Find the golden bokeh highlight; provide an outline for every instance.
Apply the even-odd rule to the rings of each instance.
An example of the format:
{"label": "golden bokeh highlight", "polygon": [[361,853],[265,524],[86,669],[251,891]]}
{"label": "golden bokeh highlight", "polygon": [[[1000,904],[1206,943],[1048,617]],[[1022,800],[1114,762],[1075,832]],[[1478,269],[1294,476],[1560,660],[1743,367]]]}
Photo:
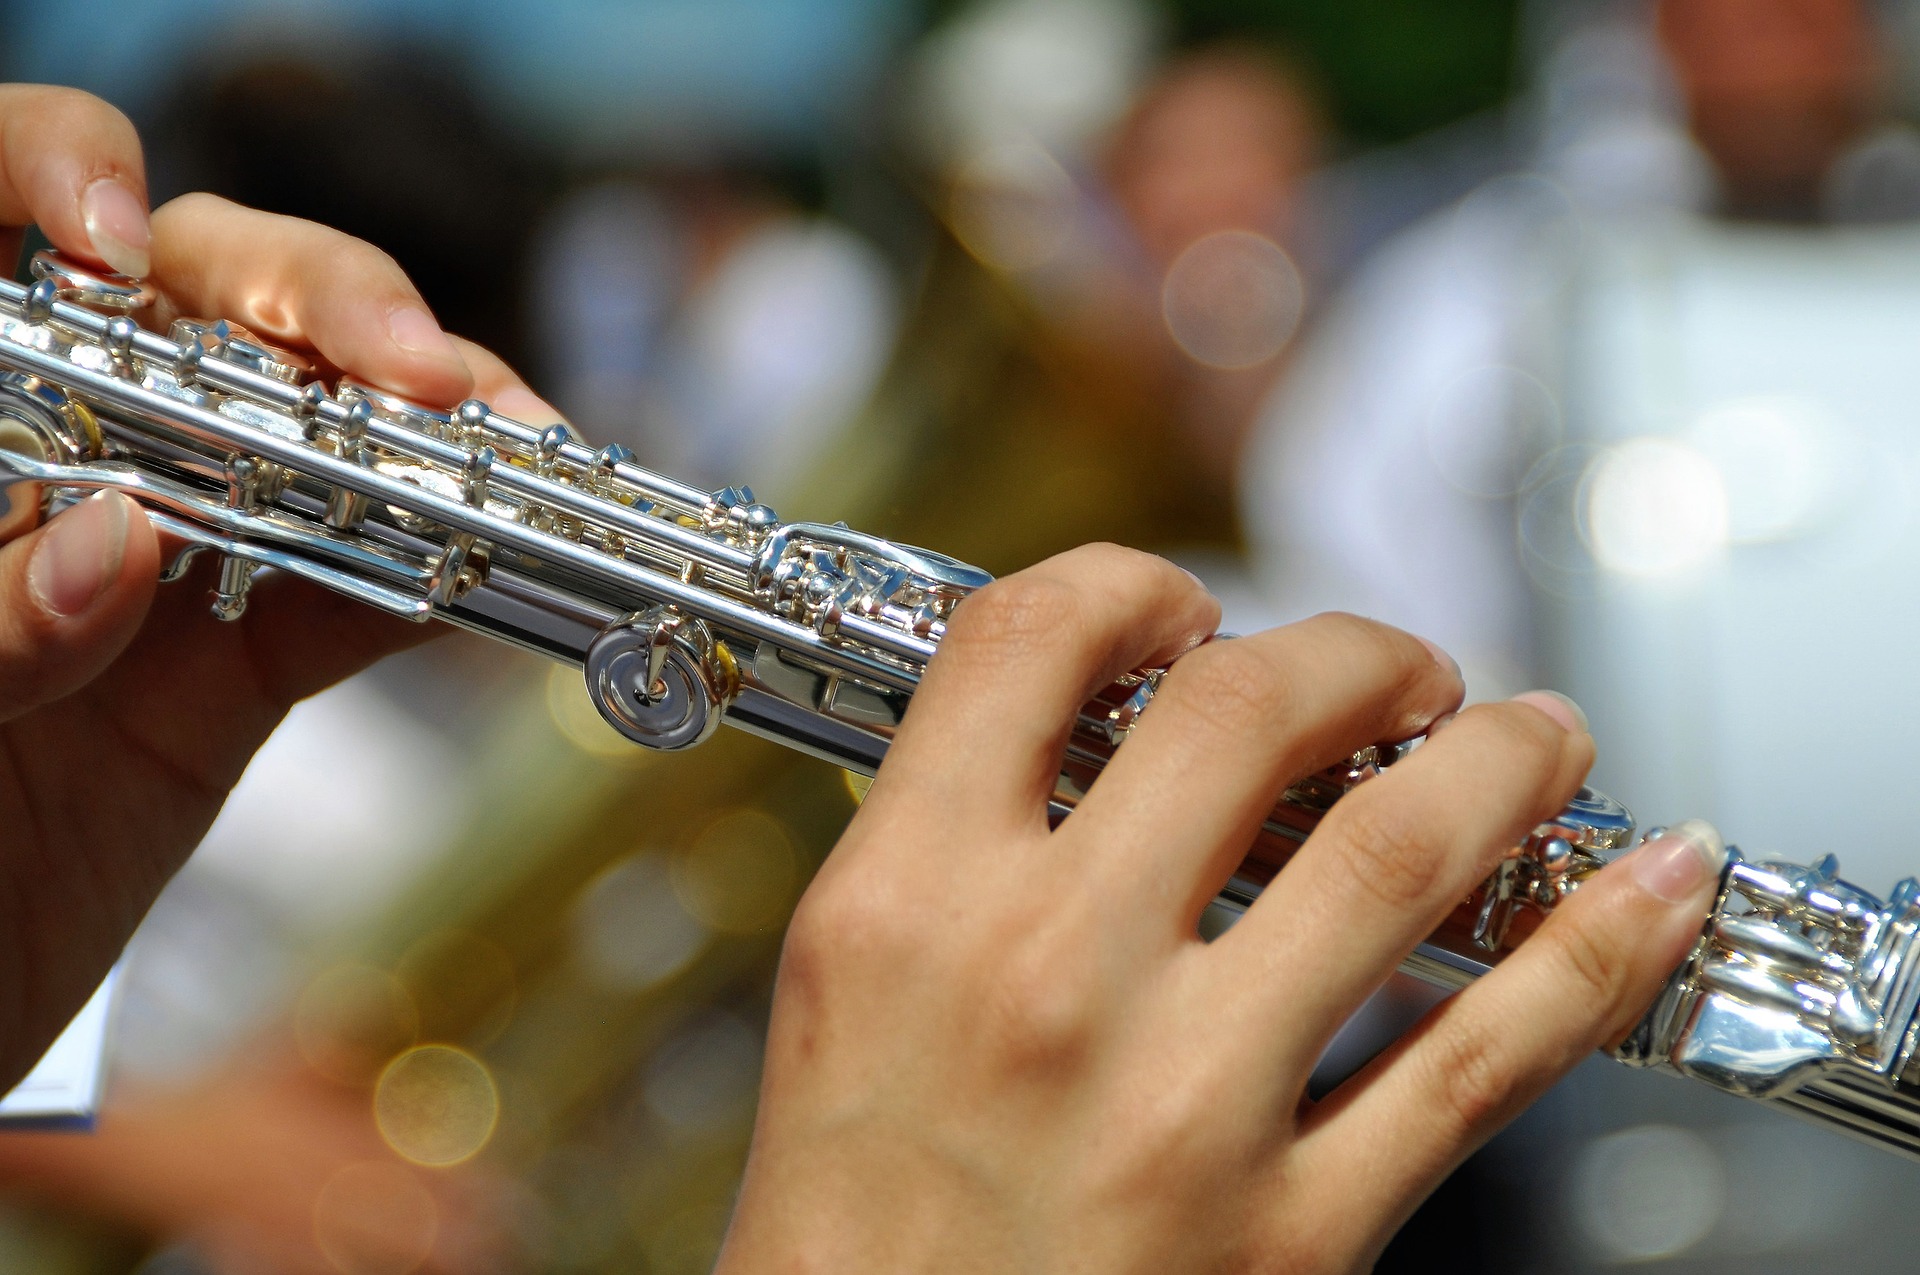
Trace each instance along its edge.
{"label": "golden bokeh highlight", "polygon": [[395,968],[395,977],[411,997],[419,1016],[419,1035],[436,1039],[458,1039],[477,1048],[496,1039],[509,1024],[518,1001],[517,976],[512,958],[501,945],[464,929],[443,928],[427,934],[409,948]]}
{"label": "golden bokeh highlight", "polygon": [[344,1275],[406,1275],[420,1268],[431,1255],[440,1224],[435,1199],[416,1174],[404,1166],[387,1162],[364,1162],[349,1165],[336,1172],[316,1197],[313,1213],[314,1242],[332,1268]]}
{"label": "golden bokeh highlight", "polygon": [[949,224],[962,245],[983,264],[1001,271],[1024,271],[1048,264],[1069,247],[1074,233],[1078,192],[1070,175],[1046,149],[1028,138],[984,148],[954,170],[947,209]]}
{"label": "golden bokeh highlight", "polygon": [[407,1050],[388,1065],[375,1088],[373,1104],[377,1127],[388,1145],[403,1158],[420,1165],[441,1166],[456,1164],[471,1158],[487,1144],[497,1126],[500,1112],[499,1089],[486,1065],[467,1051],[448,1045],[428,1044]]}
{"label": "golden bokeh highlight", "polygon": [[343,1084],[363,1084],[371,1080],[392,1057],[418,1039],[419,1017],[411,996],[393,975],[373,965],[354,962],[329,967],[309,982],[296,1004],[294,1022],[296,1042],[304,1060],[320,1074]]}
{"label": "golden bokeh highlight", "polygon": [[735,810],[712,822],[687,850],[676,856],[672,868],[673,889],[684,910],[710,929],[723,933],[747,934],[772,930],[782,924],[797,898],[801,877],[796,849],[784,823],[759,810]]}
{"label": "golden bokeh highlight", "polygon": [[546,685],[546,706],[549,717],[556,730],[580,752],[614,764],[640,765],[646,758],[649,751],[630,742],[603,719],[594,704],[579,670],[567,665],[555,665],[549,670]]}

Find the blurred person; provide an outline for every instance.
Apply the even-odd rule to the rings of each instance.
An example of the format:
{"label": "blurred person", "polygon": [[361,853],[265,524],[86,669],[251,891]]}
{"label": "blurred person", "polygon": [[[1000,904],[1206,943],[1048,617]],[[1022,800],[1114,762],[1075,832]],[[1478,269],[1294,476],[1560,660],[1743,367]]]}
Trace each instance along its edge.
{"label": "blurred person", "polygon": [[871,394],[897,338],[900,284],[893,264],[866,239],[833,217],[805,212],[773,182],[744,163],[731,172],[657,172],[647,177],[597,181],[570,194],[548,217],[533,264],[542,366],[555,401],[592,437],[631,446],[642,462],[712,490],[754,478],[756,495],[776,505],[801,490],[817,460]]}
{"label": "blurred person", "polygon": [[[1563,1069],[1624,1028],[1695,934],[1725,850],[1704,825],[1652,842],[1588,883],[1518,954],[1428,1019],[1418,1035],[1302,1116],[1300,1086],[1326,1035],[1516,838],[1567,801],[1593,759],[1583,716],[1550,692],[1461,712],[1458,669],[1433,645],[1369,622],[1334,615],[1231,643],[1209,643],[1220,610],[1191,577],[1146,554],[1094,545],[988,587],[957,614],[884,770],[789,936],[755,1144],[725,1266],[775,1269],[800,1254],[831,1267],[944,1263],[956,1252],[1046,1269],[1070,1258],[1140,1270],[1223,1263],[1343,1269],[1365,1262],[1446,1167]],[[7,1045],[22,1066],[103,969],[286,704],[402,637],[376,616],[331,615],[319,595],[267,585],[250,620],[212,630],[194,590],[153,594],[159,546],[138,507],[104,496],[15,535],[1,553],[11,797],[34,840],[10,847],[35,883],[16,900],[14,1000],[37,1010]],[[531,393],[479,347],[448,340],[384,256],[335,232],[197,196],[145,215],[132,133],[105,107],[58,91],[24,90],[3,103],[10,122],[49,109],[5,168],[28,175],[23,204],[62,247],[148,275],[174,308],[226,314],[429,402]],[[1250,917],[1218,943],[1202,944],[1194,929],[1250,828],[1290,778],[1371,740],[1420,733],[1445,715],[1447,729],[1395,772],[1344,801]],[[1126,755],[1068,827],[1050,831],[1043,810],[1059,736],[1088,695],[1124,670],[1181,657]],[[96,148],[117,194],[83,203],[65,154]],[[1279,961],[1300,969],[1325,1002],[1305,1014],[1293,987],[1245,997]],[[1381,892],[1382,846],[1418,848],[1402,887]],[[1589,997],[1546,996],[1598,968]],[[284,593],[305,600],[293,629],[272,604]],[[91,768],[117,762],[123,782],[101,792]],[[926,925],[964,898],[965,924]]]}
{"label": "blurred person", "polygon": [[[1666,0],[1641,20],[1576,29],[1548,55],[1534,100],[1534,157],[1388,243],[1329,308],[1265,412],[1241,494],[1271,604],[1286,612],[1344,606],[1436,634],[1459,656],[1478,695],[1548,680],[1589,703],[1605,757],[1597,781],[1653,824],[1696,813],[1739,832],[1753,857],[1837,851],[1844,874],[1878,891],[1919,867],[1903,835],[1885,822],[1884,797],[1905,782],[1900,747],[1917,704],[1896,653],[1916,617],[1901,581],[1920,567],[1911,536],[1908,409],[1920,387],[1908,352],[1920,334],[1920,245],[1912,131],[1889,115],[1887,46],[1870,7],[1847,0]],[[1513,1209],[1544,1210],[1538,1243],[1551,1264],[1670,1259],[1730,1270],[1821,1251],[1838,1217],[1860,1218],[1915,1185],[1911,1173],[1825,1135],[1778,1133],[1729,1102],[1591,1068],[1488,1170]],[[1672,1236],[1637,1221],[1623,1185],[1586,1196],[1614,1151],[1697,1156],[1735,1199],[1775,1173],[1766,1156],[1739,1153],[1776,1135],[1823,1163],[1820,1216],[1742,1238],[1738,1211],[1700,1196]],[[1888,1260],[1913,1242],[1904,1225],[1881,1241]],[[1635,1131],[1675,1128],[1667,1144]],[[1809,768],[1828,776],[1811,798]]]}
{"label": "blurred person", "polygon": [[[1231,561],[1242,540],[1232,497],[1234,470],[1253,407],[1282,364],[1306,306],[1306,283],[1287,249],[1296,239],[1298,184],[1320,155],[1321,119],[1304,75],[1261,49],[1230,45],[1176,53],[1098,122],[1091,111],[1073,136],[1042,147],[1043,121],[1002,119],[982,136],[932,146],[944,225],[891,367],[873,402],[823,467],[821,496],[840,502],[856,491],[879,498],[872,522],[897,538],[933,544],[1001,572],[1093,537]],[[991,61],[947,73],[995,79]],[[1009,24],[1026,9],[1003,4]]]}
{"label": "blurred person", "polygon": [[1809,220],[1819,215],[1823,191],[1839,158],[1886,115],[1890,85],[1869,9],[1855,0],[1785,3],[1778,0],[1669,0],[1658,7],[1659,36],[1670,57],[1684,102],[1691,132],[1712,159],[1719,183],[1717,207],[1725,215],[1778,221]]}
{"label": "blurred person", "polygon": [[1220,45],[1177,56],[1148,85],[1111,144],[1104,164],[1115,201],[1152,270],[1145,307],[1162,359],[1171,359],[1177,410],[1176,436],[1195,453],[1205,499],[1228,505],[1246,431],[1302,320],[1307,286],[1292,258],[1303,238],[1301,187],[1323,158],[1325,124],[1306,73],[1268,51],[1252,46]]}

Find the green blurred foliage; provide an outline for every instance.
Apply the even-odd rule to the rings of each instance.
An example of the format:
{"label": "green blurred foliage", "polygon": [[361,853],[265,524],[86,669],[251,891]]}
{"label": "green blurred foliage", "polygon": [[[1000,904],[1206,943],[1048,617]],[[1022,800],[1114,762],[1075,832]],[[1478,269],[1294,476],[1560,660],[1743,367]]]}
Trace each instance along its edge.
{"label": "green blurred foliage", "polygon": [[1291,52],[1324,86],[1339,134],[1350,144],[1374,144],[1404,138],[1498,104],[1512,88],[1517,0],[1173,0],[1170,6],[1175,37],[1185,45],[1231,38],[1271,43]]}

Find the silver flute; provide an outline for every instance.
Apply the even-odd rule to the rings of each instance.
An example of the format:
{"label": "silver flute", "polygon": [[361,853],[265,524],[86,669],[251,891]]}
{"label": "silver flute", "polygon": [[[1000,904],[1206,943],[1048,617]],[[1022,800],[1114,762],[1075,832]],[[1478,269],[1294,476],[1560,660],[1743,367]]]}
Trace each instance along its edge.
{"label": "silver flute", "polygon": [[[637,466],[624,447],[588,448],[561,426],[528,427],[471,400],[444,412],[341,376],[330,391],[311,362],[224,321],[177,319],[166,337],[144,330],[132,315],[156,299],[151,286],[41,252],[29,286],[0,281],[0,539],[99,489],[124,491],[178,544],[164,577],[176,580],[202,551],[219,558],[213,616],[236,620],[261,569],[302,577],[396,616],[443,620],[580,667],[598,712],[630,741],[655,749],[684,749],[707,739],[722,721],[861,773],[873,774],[956,605],[991,578],[975,567],[833,524],[783,523],[745,487],[705,492]],[[1734,851],[1699,941],[1615,1055],[1629,1064],[1675,1072],[1920,1157],[1920,884],[1905,880],[1883,901],[1838,879],[1831,855],[1810,866],[1746,862]],[[1583,881],[1633,845],[1633,819],[1619,803],[1585,789],[1561,815],[1536,829],[1402,966],[1412,975],[1455,989],[1490,969]],[[1244,911],[1340,796],[1399,758],[1410,745],[1374,746],[1287,789],[1219,901]],[[1125,677],[1081,710],[1052,800],[1056,818],[1067,816],[1153,698],[1160,672]]]}

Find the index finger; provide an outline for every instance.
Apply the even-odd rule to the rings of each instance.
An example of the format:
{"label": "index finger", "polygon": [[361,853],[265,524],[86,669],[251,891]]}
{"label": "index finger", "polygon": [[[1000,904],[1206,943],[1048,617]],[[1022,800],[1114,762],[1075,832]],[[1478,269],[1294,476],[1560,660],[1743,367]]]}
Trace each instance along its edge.
{"label": "index finger", "polygon": [[[138,134],[126,117],[108,103],[76,89],[39,85],[0,85],[0,224],[10,228],[36,223],[56,247],[125,275],[145,276],[150,266],[146,175]],[[20,235],[13,229],[0,235],[0,250],[8,250],[8,274],[19,251]]]}
{"label": "index finger", "polygon": [[449,406],[473,393],[473,373],[409,279],[390,256],[368,243],[310,221],[254,210],[212,195],[194,193],[170,201],[154,214],[153,279],[163,293],[159,321],[178,314],[232,320],[275,342],[310,347],[345,372],[397,394],[435,406]]}
{"label": "index finger", "polygon": [[954,818],[996,817],[1004,828],[1043,821],[1077,712],[1094,693],[1130,669],[1168,661],[1211,635],[1219,621],[1220,607],[1195,578],[1161,558],[1112,545],[1081,546],[993,583],[960,603],[906,715],[870,801],[884,798],[906,775],[918,802],[938,804]]}

